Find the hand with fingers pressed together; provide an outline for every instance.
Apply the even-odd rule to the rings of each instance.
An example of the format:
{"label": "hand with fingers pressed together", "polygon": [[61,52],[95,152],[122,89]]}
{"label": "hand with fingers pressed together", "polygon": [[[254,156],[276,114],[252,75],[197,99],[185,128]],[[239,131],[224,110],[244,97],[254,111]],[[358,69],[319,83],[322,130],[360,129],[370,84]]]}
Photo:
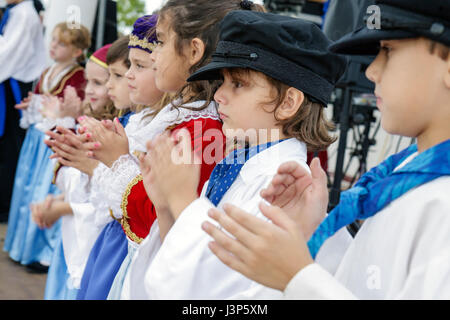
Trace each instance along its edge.
{"label": "hand with fingers pressed together", "polygon": [[[181,212],[193,201],[198,198],[197,190],[200,178],[201,160],[198,155],[192,152],[191,143],[191,139],[187,130],[182,129],[172,135],[168,132],[158,136],[147,144],[148,150],[147,155],[144,160],[145,164],[143,174],[144,184],[151,200],[157,206],[168,208],[176,221]],[[164,200],[164,204],[157,203]]]}
{"label": "hand with fingers pressed together", "polygon": [[48,95],[44,94],[43,96],[42,94],[42,105],[43,107],[40,111],[43,117],[47,118],[52,119],[62,118],[61,107],[63,103],[63,98],[61,98],[57,96]]}
{"label": "hand with fingers pressed together", "polygon": [[272,223],[265,221],[230,204],[225,204],[223,208],[225,213],[217,209],[211,209],[207,214],[220,224],[231,236],[227,234],[209,222],[204,222],[202,228],[215,240],[208,245],[213,253],[226,265],[251,279],[269,287],[283,291],[297,272],[313,262],[307,245],[307,241],[325,216],[327,203],[327,190],[325,174],[320,166],[320,162],[316,157],[311,164],[312,177],[307,170],[296,162],[289,162],[281,165],[268,188],[264,189],[260,194],[273,205],[261,203],[259,207],[261,211]]}
{"label": "hand with fingers pressed together", "polygon": [[125,131],[118,118],[115,118],[112,122],[107,120],[99,121],[93,118],[83,116],[77,119],[82,126],[79,130],[79,133],[86,133],[90,134],[92,141],[85,144],[85,148],[89,150],[87,154],[88,156],[105,164],[106,166],[111,167],[118,158],[129,153],[129,145],[128,138]]}
{"label": "hand with fingers pressed together", "polygon": [[60,195],[56,197],[52,195],[48,195],[46,199],[43,202],[30,204],[31,215],[33,220],[38,226],[41,229],[49,228],[53,226],[56,221],[62,216],[65,215],[72,214],[72,210],[69,204],[64,201],[64,195]]}
{"label": "hand with fingers pressed together", "polygon": [[[140,168],[143,179],[143,183],[146,193],[151,200],[155,210],[159,227],[159,235],[162,242],[172,226],[175,222],[175,220],[172,213],[171,213],[167,199],[160,191],[155,184],[155,175],[152,174],[151,170],[150,157],[149,153],[141,153],[138,158],[139,158]],[[153,147],[150,140],[147,144],[147,149],[149,150]]]}
{"label": "hand with fingers pressed together", "polygon": [[80,116],[81,111],[82,107],[82,102],[75,88],[71,86],[67,86],[64,90],[64,98],[60,107],[60,111],[62,116],[67,117],[71,117],[75,119]]}
{"label": "hand with fingers pressed together", "polygon": [[54,158],[58,160],[59,163],[65,166],[73,167],[90,176],[92,176],[94,170],[98,165],[98,161],[90,158],[87,155],[88,150],[85,148],[85,144],[89,141],[91,137],[89,133],[78,135],[74,133],[70,130],[63,127],[57,127],[57,132],[51,131],[47,131],[46,133],[51,139],[44,141],[55,153],[50,158]]}

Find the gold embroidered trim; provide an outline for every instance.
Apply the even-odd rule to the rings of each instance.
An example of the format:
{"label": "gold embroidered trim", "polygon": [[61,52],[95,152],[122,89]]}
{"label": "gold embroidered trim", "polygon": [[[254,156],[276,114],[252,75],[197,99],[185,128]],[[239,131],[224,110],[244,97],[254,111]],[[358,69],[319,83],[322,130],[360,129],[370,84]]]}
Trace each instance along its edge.
{"label": "gold embroidered trim", "polygon": [[119,219],[114,216],[112,209],[109,209],[110,216],[115,220],[120,223],[122,223],[121,220],[122,222],[122,218]]}
{"label": "gold embroidered trim", "polygon": [[50,91],[52,95],[56,96],[61,93],[65,86],[65,84],[76,72],[85,70],[80,66],[74,66],[74,67],[67,75],[62,78],[59,84],[59,88],[58,85]]}
{"label": "gold embroidered trim", "polygon": [[92,55],[90,56],[90,60],[91,60],[101,66],[105,68],[106,69],[108,69],[108,65],[104,62]]}
{"label": "gold embroidered trim", "polygon": [[129,216],[127,214],[128,197],[130,194],[132,188],[141,181],[143,180],[143,178],[141,174],[140,174],[134,178],[128,185],[122,197],[121,209],[122,209],[123,216],[120,222],[121,222],[123,228],[127,236],[133,241],[139,244],[143,241],[143,238],[138,237],[131,229],[129,224],[128,223]]}
{"label": "gold embroidered trim", "polygon": [[148,49],[153,52],[156,47],[156,43],[151,43],[146,39],[140,39],[135,35],[130,35],[129,46],[136,46],[140,47],[144,49]]}
{"label": "gold embroidered trim", "polygon": [[142,155],[146,155],[146,152],[142,152],[142,151],[135,150],[133,153],[134,156],[139,159],[140,156]]}
{"label": "gold embroidered trim", "polygon": [[39,88],[38,90],[40,94],[44,94],[42,86],[43,84],[43,82],[47,72],[48,72],[50,68],[47,68],[42,74],[40,79],[39,82]]}
{"label": "gold embroidered trim", "polygon": [[138,244],[140,244],[144,239],[139,237],[134,233],[132,231],[128,223],[127,219],[123,218],[121,219],[121,223],[126,235],[134,242]]}
{"label": "gold embroidered trim", "polygon": [[59,163],[61,162],[57,162],[54,167],[53,169],[53,173],[52,184],[56,184],[56,179],[58,170],[63,166]]}
{"label": "gold embroidered trim", "polygon": [[[60,81],[55,87],[50,90],[50,94],[56,96],[61,93],[65,86],[65,84],[76,72],[85,70],[82,67],[78,65],[73,67]],[[38,90],[40,94],[44,94],[42,86],[45,77],[47,72],[51,69],[47,68],[43,73],[39,81],[39,88]]]}

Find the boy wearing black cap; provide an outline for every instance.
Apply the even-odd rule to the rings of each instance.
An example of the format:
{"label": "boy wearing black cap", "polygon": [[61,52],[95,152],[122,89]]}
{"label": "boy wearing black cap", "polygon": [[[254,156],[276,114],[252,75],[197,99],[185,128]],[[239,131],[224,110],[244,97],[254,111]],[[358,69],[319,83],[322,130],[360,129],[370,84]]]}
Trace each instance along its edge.
{"label": "boy wearing black cap", "polygon": [[[232,203],[245,208],[260,219],[258,204],[261,200],[259,193],[271,180],[280,164],[290,159],[306,168],[306,151],[324,148],[333,141],[328,132],[330,126],[323,116],[323,108],[328,103],[334,84],[344,72],[347,63],[344,59],[327,51],[330,42],[313,23],[279,15],[246,11],[236,11],[228,14],[221,23],[221,32],[218,45],[210,63],[193,74],[188,80],[224,80],[214,97],[223,121],[223,131],[227,138],[247,147],[234,150],[220,163],[215,167],[199,198],[195,190],[198,168],[194,165],[175,165],[170,156],[175,146],[168,136],[154,139],[150,152],[151,180],[151,190],[159,197],[151,199],[157,207],[168,207],[175,221],[161,244],[159,237],[149,238],[142,243],[139,254],[146,254],[145,247],[160,247],[147,270],[145,278],[145,288],[150,299],[226,299],[241,293],[250,298],[272,298],[282,296],[279,291],[263,288],[256,283],[231,270],[214,257],[208,247],[209,237],[202,231],[201,226],[211,208],[222,208],[225,203]],[[166,198],[167,204],[157,203]],[[178,187],[183,180],[183,188]]]}
{"label": "boy wearing black cap", "polygon": [[[450,295],[450,196],[450,1],[378,0],[381,13],[381,29],[362,28],[336,42],[330,49],[336,52],[351,54],[378,54],[365,73],[376,86],[377,105],[381,112],[383,128],[391,133],[417,138],[417,143],[392,156],[365,174],[353,188],[341,194],[340,204],[319,224],[325,214],[324,208],[319,205],[321,196],[326,193],[326,185],[322,179],[323,173],[316,162],[311,165],[312,179],[304,169],[294,163],[283,163],[269,188],[262,193],[275,206],[261,206],[262,211],[274,224],[257,221],[237,207],[227,210],[228,216],[216,211],[213,215],[239,242],[212,228],[208,231],[218,243],[213,248],[218,257],[232,268],[261,283],[284,291],[286,299],[338,299],[351,298],[374,299],[447,299]],[[356,219],[365,219],[364,223],[332,275],[312,260],[328,245],[336,241],[337,232]],[[266,250],[257,250],[252,243],[257,243]],[[297,219],[289,218],[293,213],[297,214]]]}

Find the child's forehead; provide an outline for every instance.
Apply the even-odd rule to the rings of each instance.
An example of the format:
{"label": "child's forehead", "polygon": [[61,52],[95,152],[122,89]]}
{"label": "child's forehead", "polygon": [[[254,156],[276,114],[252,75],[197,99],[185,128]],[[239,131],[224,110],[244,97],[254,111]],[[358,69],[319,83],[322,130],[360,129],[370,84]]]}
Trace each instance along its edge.
{"label": "child's forehead", "polygon": [[108,70],[96,63],[90,60],[88,60],[85,70],[85,76],[87,77],[94,78],[101,77],[99,78],[105,77],[109,77],[109,75]]}
{"label": "child's forehead", "polygon": [[119,59],[113,62],[109,63],[108,68],[111,70],[128,70],[128,68],[125,64],[125,61],[121,59]]}
{"label": "child's forehead", "polygon": [[151,54],[148,52],[139,48],[130,48],[129,51],[129,57],[130,59],[146,61],[150,61]]}

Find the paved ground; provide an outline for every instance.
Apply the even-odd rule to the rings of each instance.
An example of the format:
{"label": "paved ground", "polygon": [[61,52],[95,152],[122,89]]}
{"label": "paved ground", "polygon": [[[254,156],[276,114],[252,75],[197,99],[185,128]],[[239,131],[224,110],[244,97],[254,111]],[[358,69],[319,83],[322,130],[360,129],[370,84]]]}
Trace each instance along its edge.
{"label": "paved ground", "polygon": [[7,253],[3,251],[4,242],[7,226],[7,224],[0,224],[0,300],[42,300],[44,297],[44,293],[46,278],[47,274],[33,274],[26,271],[26,268],[10,259]]}

